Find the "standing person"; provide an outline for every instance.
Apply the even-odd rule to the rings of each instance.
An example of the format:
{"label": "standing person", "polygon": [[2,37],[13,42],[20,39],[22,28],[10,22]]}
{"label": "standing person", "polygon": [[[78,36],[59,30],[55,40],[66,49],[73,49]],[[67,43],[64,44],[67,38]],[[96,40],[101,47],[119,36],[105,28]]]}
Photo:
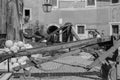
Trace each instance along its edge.
{"label": "standing person", "polygon": [[40,25],[39,20],[36,20],[35,27],[34,26],[34,31],[33,31],[35,36],[34,39],[35,37],[35,42],[38,42],[43,38],[45,37],[42,35],[44,25]]}
{"label": "standing person", "polygon": [[29,23],[30,17],[31,16],[25,16],[24,20],[24,24],[25,24]]}
{"label": "standing person", "polygon": [[24,42],[27,42],[32,41],[32,32],[30,28],[30,20],[29,22],[30,17],[29,16],[25,16],[24,21],[23,30]]}
{"label": "standing person", "polygon": [[93,36],[92,31],[88,31],[88,36],[89,38],[93,38]]}
{"label": "standing person", "polygon": [[101,38],[101,36],[99,32],[97,35],[97,38]]}
{"label": "standing person", "polygon": [[104,34],[104,30],[102,30],[101,35],[103,38]]}

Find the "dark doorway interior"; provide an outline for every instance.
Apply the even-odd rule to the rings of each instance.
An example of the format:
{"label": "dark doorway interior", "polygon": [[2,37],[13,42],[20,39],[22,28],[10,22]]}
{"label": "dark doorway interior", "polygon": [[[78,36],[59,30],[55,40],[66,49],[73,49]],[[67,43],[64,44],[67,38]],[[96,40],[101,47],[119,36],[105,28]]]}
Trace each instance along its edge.
{"label": "dark doorway interior", "polygon": [[[52,43],[60,42],[59,41],[59,30],[58,32],[50,37],[49,37],[48,41]],[[50,34],[54,32],[54,31],[58,29],[58,27],[54,25],[51,26],[50,25],[47,31],[48,34]]]}
{"label": "dark doorway interior", "polygon": [[25,9],[25,16],[30,16],[30,10],[29,9]]}
{"label": "dark doorway interior", "polygon": [[118,0],[112,0],[112,3],[118,3],[120,1]]}
{"label": "dark doorway interior", "polygon": [[117,34],[119,33],[119,25],[112,25],[112,31],[113,35],[114,33]]}
{"label": "dark doorway interior", "polygon": [[58,27],[53,25],[51,27],[50,25],[47,31],[48,35],[49,34],[53,32],[58,29]]}

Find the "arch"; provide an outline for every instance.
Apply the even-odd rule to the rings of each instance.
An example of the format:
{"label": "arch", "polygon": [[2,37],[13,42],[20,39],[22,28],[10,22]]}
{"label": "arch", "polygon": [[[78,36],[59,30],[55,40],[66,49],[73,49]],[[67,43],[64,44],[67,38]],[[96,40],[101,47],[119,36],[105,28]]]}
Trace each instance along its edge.
{"label": "arch", "polygon": [[59,28],[58,25],[51,24],[53,25],[49,25],[47,31],[48,35],[49,34],[53,32]]}
{"label": "arch", "polygon": [[[48,34],[50,34],[59,28],[59,26],[55,24],[50,24],[49,26],[48,24],[47,33]],[[49,38],[48,42],[54,43],[59,42],[60,36],[59,34],[53,34],[55,35],[53,35]],[[59,31],[57,32],[59,33]]]}

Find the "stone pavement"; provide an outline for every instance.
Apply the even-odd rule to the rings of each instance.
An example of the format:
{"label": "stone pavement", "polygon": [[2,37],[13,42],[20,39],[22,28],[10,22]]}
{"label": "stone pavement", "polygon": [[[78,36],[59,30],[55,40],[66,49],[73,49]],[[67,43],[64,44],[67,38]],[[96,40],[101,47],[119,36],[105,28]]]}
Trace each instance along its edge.
{"label": "stone pavement", "polygon": [[[22,76],[19,78],[12,78],[9,80],[101,80],[99,71],[100,69],[100,67],[93,68],[91,71],[87,72],[82,68],[78,67],[74,67],[67,65],[60,64],[53,62],[49,62],[45,63],[41,65],[45,71],[37,69],[33,67],[32,66],[31,73],[32,73],[30,77],[25,78]],[[74,64],[85,65],[89,65],[92,61],[89,60],[90,57],[91,59],[91,55],[90,55],[86,53],[80,53],[80,55],[78,56],[70,56],[63,58],[55,60],[55,61],[69,64]],[[120,75],[120,65],[118,65],[118,75]]]}
{"label": "stone pavement", "polygon": [[[89,72],[85,72],[87,71],[82,68],[78,67],[74,67],[67,65],[65,65],[53,62],[49,62],[42,64],[42,66],[45,71],[40,70],[33,67],[32,66],[31,73],[32,73],[31,76],[36,78],[33,80],[40,80],[41,77],[41,80],[100,80],[99,76],[98,78],[99,72],[98,74],[98,69],[95,69]],[[70,56],[63,58],[55,60],[55,61],[64,63],[71,64],[87,65],[91,63],[93,61],[87,60],[92,56],[86,53],[80,53],[80,55],[78,56]],[[27,80],[32,80],[33,78],[32,79],[28,78]],[[10,80],[14,80],[16,79],[12,79]]]}

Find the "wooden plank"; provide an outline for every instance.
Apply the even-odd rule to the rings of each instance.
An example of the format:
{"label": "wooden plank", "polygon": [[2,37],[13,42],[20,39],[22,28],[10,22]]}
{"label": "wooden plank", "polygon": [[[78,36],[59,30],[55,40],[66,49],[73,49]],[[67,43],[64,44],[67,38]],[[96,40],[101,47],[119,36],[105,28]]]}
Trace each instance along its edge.
{"label": "wooden plank", "polygon": [[[34,48],[20,51],[16,54],[19,56],[24,56],[22,55],[26,56],[25,55],[37,54],[41,54],[41,52],[48,52],[53,50],[57,50],[71,48],[80,46],[78,47],[81,48],[91,45],[92,45],[103,42],[110,41],[111,40],[110,37],[105,37],[107,38],[102,38],[100,42],[98,38],[93,39],[89,39],[76,41],[65,43],[63,43],[55,45],[44,47],[41,48],[37,47],[39,48]],[[27,52],[27,53],[26,54],[26,52]],[[1,54],[1,56],[2,56],[2,55]]]}
{"label": "wooden plank", "polygon": [[7,73],[3,74],[3,75],[0,79],[1,80],[9,80],[12,75],[12,73]]}

